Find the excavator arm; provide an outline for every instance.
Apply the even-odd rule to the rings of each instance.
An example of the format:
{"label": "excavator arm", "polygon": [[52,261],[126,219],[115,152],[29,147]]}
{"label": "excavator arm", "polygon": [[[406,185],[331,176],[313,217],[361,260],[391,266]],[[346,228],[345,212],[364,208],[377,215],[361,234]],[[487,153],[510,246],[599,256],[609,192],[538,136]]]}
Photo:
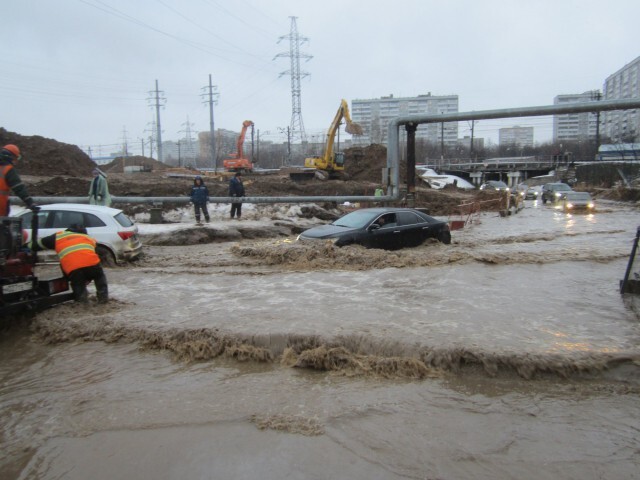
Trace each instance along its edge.
{"label": "excavator arm", "polygon": [[248,127],[253,125],[253,122],[249,120],[244,120],[241,132],[237,140],[236,149],[236,158],[243,158],[243,146],[246,134]]}
{"label": "excavator arm", "polygon": [[244,157],[243,146],[247,129],[255,124],[249,120],[245,120],[242,125],[242,128],[237,140],[236,147],[236,152],[223,161],[223,164],[226,171],[253,171],[253,165],[250,160]]}
{"label": "excavator arm", "polygon": [[360,125],[353,122],[350,116],[348,105],[346,100],[342,99],[339,107],[328,131],[323,158],[329,164],[334,155],[333,149],[335,138],[343,118],[345,119],[346,124],[345,128],[346,132],[351,134],[360,135],[363,133],[362,127]]}
{"label": "excavator arm", "polygon": [[305,167],[310,167],[330,173],[343,170],[344,169],[343,162],[336,162],[336,154],[334,152],[334,144],[336,136],[342,120],[345,119],[346,125],[345,129],[348,134],[360,135],[364,132],[359,124],[353,122],[350,116],[348,105],[346,100],[342,99],[339,107],[327,133],[324,152],[321,157],[311,157],[305,159]]}

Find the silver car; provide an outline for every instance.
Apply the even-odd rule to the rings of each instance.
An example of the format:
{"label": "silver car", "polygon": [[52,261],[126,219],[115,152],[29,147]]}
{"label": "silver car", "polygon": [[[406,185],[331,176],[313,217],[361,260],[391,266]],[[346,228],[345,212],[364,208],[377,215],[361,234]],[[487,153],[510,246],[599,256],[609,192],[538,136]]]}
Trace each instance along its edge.
{"label": "silver car", "polygon": [[[142,254],[142,245],[138,236],[138,227],[121,210],[103,206],[83,204],[50,204],[41,206],[38,215],[38,237],[41,238],[65,229],[74,224],[85,227],[88,234],[96,240],[97,244],[96,250],[104,266],[111,266],[119,262],[134,260]],[[27,231],[29,242],[31,239],[31,233],[32,211],[27,211],[21,215],[23,229]]]}
{"label": "silver car", "polygon": [[563,199],[563,204],[562,204],[564,211],[569,212],[582,211],[591,212],[595,211],[595,204],[591,196],[588,192],[577,192],[573,191],[566,193]]}

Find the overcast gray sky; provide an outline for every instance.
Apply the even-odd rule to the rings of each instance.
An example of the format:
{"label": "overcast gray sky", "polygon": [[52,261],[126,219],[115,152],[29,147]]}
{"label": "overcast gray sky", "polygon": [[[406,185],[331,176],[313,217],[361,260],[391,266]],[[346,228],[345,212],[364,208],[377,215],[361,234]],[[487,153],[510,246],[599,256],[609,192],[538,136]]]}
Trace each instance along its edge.
{"label": "overcast gray sky", "polygon": [[[193,132],[209,130],[209,111],[201,96],[211,74],[219,95],[215,111],[215,127],[239,131],[244,119],[253,120],[262,137],[279,140],[278,129],[289,126],[291,118],[291,77],[278,75],[290,68],[289,59],[273,57],[290,49],[286,37],[291,28],[290,16],[297,16],[298,33],[310,40],[300,50],[314,57],[300,66],[309,76],[302,79],[302,118],[309,136],[326,131],[343,97],[348,101],[389,95],[402,96],[458,94],[460,111],[550,105],[556,95],[602,88],[604,79],[640,55],[639,32],[640,2],[636,0],[610,0],[604,3],[590,0],[404,0],[394,1],[372,0],[244,0],[4,0],[0,33],[3,67],[0,73],[0,126],[23,135],[40,135],[105,153],[115,150],[126,136],[133,151],[149,133],[155,113],[148,99],[157,79],[166,101],[161,115],[164,140],[178,140],[189,123]],[[548,140],[549,119],[513,120],[512,124],[536,125],[536,141]],[[496,121],[478,122],[475,136],[495,135]],[[460,136],[468,133],[461,124]]]}

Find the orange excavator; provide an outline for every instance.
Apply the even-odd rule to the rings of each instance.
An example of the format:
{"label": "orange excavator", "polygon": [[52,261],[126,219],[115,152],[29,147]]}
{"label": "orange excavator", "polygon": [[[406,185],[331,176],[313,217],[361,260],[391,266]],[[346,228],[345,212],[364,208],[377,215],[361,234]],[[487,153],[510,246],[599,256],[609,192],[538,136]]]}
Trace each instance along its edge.
{"label": "orange excavator", "polygon": [[226,171],[233,172],[251,172],[253,169],[253,164],[248,158],[244,158],[243,149],[243,145],[248,127],[253,126],[253,122],[249,120],[244,120],[241,132],[237,140],[236,149],[236,153],[231,155],[229,158],[223,160],[223,166]]}

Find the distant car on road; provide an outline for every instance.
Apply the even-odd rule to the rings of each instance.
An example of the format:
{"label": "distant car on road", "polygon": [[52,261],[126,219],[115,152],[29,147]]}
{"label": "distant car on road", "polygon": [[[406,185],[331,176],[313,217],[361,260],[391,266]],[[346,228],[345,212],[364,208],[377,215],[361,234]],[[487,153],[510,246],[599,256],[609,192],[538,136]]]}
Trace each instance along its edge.
{"label": "distant car on road", "polygon": [[588,192],[579,192],[573,191],[565,193],[563,200],[563,210],[567,212],[584,211],[591,212],[595,211],[595,203],[591,196]]}
{"label": "distant car on road", "polygon": [[297,240],[303,242],[315,240],[333,240],[336,246],[342,246],[357,244],[370,248],[378,248],[392,250],[408,247],[418,246],[428,239],[433,238],[445,244],[451,244],[451,235],[448,222],[436,219],[417,209],[405,208],[368,208],[356,210],[347,214],[330,224],[311,228],[301,233]]}
{"label": "distant car on road", "polygon": [[[83,204],[50,204],[41,206],[38,215],[38,237],[41,238],[65,229],[72,225],[77,224],[86,228],[89,235],[97,241],[96,253],[100,256],[103,265],[110,266],[118,262],[133,260],[140,256],[142,252],[142,245],[138,237],[138,227],[121,210],[103,206]],[[31,225],[32,211],[27,211],[20,216],[25,227]],[[31,229],[27,228],[28,239],[31,240]]]}
{"label": "distant car on road", "polygon": [[525,199],[528,200],[537,200],[541,198],[542,190],[542,186],[538,185],[539,186],[533,186],[528,188],[525,194]]}
{"label": "distant car on road", "polygon": [[480,185],[480,190],[484,190],[503,191],[509,191],[509,188],[507,184],[501,181],[490,180]]}
{"label": "distant car on road", "polygon": [[521,199],[525,198],[527,192],[529,188],[526,184],[522,183],[520,183],[514,188],[513,193],[516,193]]}
{"label": "distant car on road", "polygon": [[550,202],[556,203],[561,201],[566,193],[573,191],[571,187],[564,183],[558,182],[553,183],[548,183],[543,186],[541,195],[543,204]]}

